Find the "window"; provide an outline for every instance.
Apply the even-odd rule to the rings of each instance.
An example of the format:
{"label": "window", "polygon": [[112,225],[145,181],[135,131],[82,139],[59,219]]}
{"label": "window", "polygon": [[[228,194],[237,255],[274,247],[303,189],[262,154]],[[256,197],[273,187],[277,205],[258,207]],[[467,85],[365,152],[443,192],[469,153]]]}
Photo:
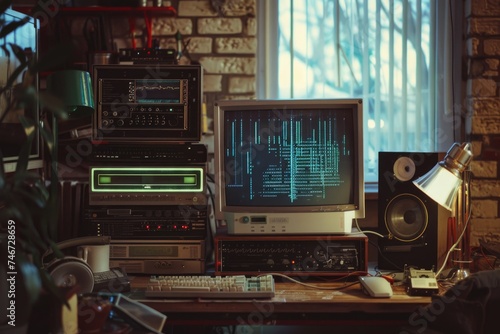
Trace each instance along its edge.
{"label": "window", "polygon": [[365,181],[374,181],[378,179],[378,151],[446,151],[455,140],[455,133],[460,125],[455,116],[453,97],[452,34],[451,24],[452,18],[447,1],[417,0],[273,0],[259,2],[259,87],[258,98],[327,98],[360,97],[364,102]]}

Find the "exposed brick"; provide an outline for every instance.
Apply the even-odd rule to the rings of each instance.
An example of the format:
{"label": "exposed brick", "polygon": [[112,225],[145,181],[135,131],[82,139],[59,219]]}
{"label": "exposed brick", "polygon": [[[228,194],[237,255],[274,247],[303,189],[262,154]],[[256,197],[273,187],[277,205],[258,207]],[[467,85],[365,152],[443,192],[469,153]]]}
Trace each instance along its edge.
{"label": "exposed brick", "polygon": [[256,38],[243,38],[232,37],[228,38],[215,38],[215,51],[218,53],[225,53],[246,54],[255,54],[257,49],[257,42]]}
{"label": "exposed brick", "polygon": [[155,35],[167,36],[170,35],[176,35],[178,31],[183,35],[190,35],[193,33],[193,29],[192,20],[188,19],[170,18],[158,17],[152,19],[152,34]]}
{"label": "exposed brick", "polygon": [[203,91],[206,92],[221,92],[222,90],[222,75],[204,75],[203,80]]}
{"label": "exposed brick", "polygon": [[251,36],[255,36],[257,33],[257,20],[254,18],[250,18],[247,20],[246,27],[246,35]]}
{"label": "exposed brick", "polygon": [[473,141],[471,142],[472,146],[472,151],[474,155],[473,159],[474,158],[481,156],[482,152],[482,142],[480,141]]}
{"label": "exposed brick", "polygon": [[[485,63],[487,64],[489,69],[491,70],[498,71],[500,69],[499,64],[500,66],[500,59],[485,59]],[[497,74],[498,76],[498,73]]]}
{"label": "exposed brick", "polygon": [[500,39],[488,39],[483,42],[484,46],[484,51],[485,55],[490,56],[500,56]]}
{"label": "exposed brick", "polygon": [[189,43],[187,47],[187,50],[191,53],[195,53],[208,54],[212,53],[212,43],[213,39],[210,37],[190,37],[189,39]]}
{"label": "exposed brick", "polygon": [[242,23],[241,19],[237,18],[203,18],[198,20],[198,34],[238,34],[242,32]]}
{"label": "exposed brick", "polygon": [[470,1],[470,9],[471,15],[476,16],[489,16],[491,17],[500,15],[500,2],[497,0],[467,0]]}
{"label": "exposed brick", "polygon": [[470,231],[471,241],[471,247],[479,246],[479,240],[481,239],[488,242],[494,241],[497,242],[500,240],[500,219],[482,218],[473,219],[471,221]]}
{"label": "exposed brick", "polygon": [[487,64],[481,59],[472,59],[470,63],[469,72],[470,77],[475,77],[484,76],[484,73],[487,68]]}
{"label": "exposed brick", "polygon": [[178,12],[178,16],[181,17],[189,16],[194,17],[212,16],[216,16],[219,14],[213,10],[208,0],[190,1],[183,0],[179,1]]}
{"label": "exposed brick", "polygon": [[256,61],[254,57],[201,57],[200,62],[204,68],[207,73],[234,74],[255,74],[256,70]]}
{"label": "exposed brick", "polygon": [[500,137],[500,101],[498,97],[499,86],[500,46],[500,0],[465,0],[465,15],[469,17],[466,41],[466,53],[468,57],[464,62],[470,66],[467,70],[468,78],[466,88],[468,107],[472,114],[472,136],[475,156],[471,166],[474,176],[471,182],[471,204],[472,208],[471,245],[477,247],[479,238],[489,239],[496,241],[500,240],[500,224],[498,202],[500,198],[500,182],[498,178],[498,165],[500,161],[500,143],[495,140]]}
{"label": "exposed brick", "polygon": [[230,1],[225,1],[225,2],[221,9],[222,13],[226,16],[245,16],[249,15],[254,16],[256,15],[256,0],[232,0]]}
{"label": "exposed brick", "polygon": [[472,134],[500,134],[500,115],[496,117],[491,117],[475,116],[472,121]]}
{"label": "exposed brick", "polygon": [[251,77],[231,77],[229,80],[229,92],[234,94],[234,93],[238,94],[243,93],[254,93],[255,91],[256,86],[255,77],[253,76]]}
{"label": "exposed brick", "polygon": [[496,97],[497,87],[495,80],[489,79],[478,78],[476,79],[471,79],[467,81],[467,91],[470,97],[471,96],[492,97]]}
{"label": "exposed brick", "polygon": [[500,110],[500,100],[497,98],[472,98],[472,104],[473,112],[474,116],[489,116],[498,115]]}
{"label": "exposed brick", "polygon": [[222,95],[218,98],[221,100],[246,100],[255,99],[255,95],[253,94],[235,94],[231,95]]}
{"label": "exposed brick", "polygon": [[162,37],[158,38],[159,43],[159,47],[162,49],[173,49],[177,50],[177,42],[175,38],[176,37],[171,37],[165,38]]}
{"label": "exposed brick", "polygon": [[474,177],[487,178],[496,178],[498,173],[497,168],[497,162],[495,161],[483,161],[473,160],[471,164],[471,169],[474,176]]}
{"label": "exposed brick", "polygon": [[471,194],[472,198],[481,198],[496,197],[500,197],[500,181],[498,180],[472,179],[471,184]]}
{"label": "exposed brick", "polygon": [[469,20],[469,33],[475,35],[500,35],[500,18],[480,18],[474,17]]}
{"label": "exposed brick", "polygon": [[497,216],[498,212],[498,201],[496,200],[479,200],[477,199],[471,202],[472,216],[472,217],[477,218],[494,218]]}
{"label": "exposed brick", "polygon": [[476,38],[467,38],[466,43],[467,51],[467,55],[470,56],[478,56],[479,54],[479,48],[480,40]]}

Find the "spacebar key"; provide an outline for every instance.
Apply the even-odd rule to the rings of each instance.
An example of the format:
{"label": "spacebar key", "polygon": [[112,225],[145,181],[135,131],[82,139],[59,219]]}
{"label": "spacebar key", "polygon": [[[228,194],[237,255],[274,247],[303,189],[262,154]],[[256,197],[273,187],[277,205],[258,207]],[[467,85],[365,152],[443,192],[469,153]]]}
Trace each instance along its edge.
{"label": "spacebar key", "polygon": [[210,291],[210,287],[191,286],[172,286],[171,289],[171,291]]}

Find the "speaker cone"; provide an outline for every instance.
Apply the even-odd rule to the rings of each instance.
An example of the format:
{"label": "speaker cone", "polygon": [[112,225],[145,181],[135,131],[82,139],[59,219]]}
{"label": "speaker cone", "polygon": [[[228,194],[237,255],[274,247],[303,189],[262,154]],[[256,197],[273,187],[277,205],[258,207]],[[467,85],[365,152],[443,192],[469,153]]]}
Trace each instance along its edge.
{"label": "speaker cone", "polygon": [[414,241],[422,235],[426,229],[428,224],[428,214],[424,203],[416,196],[409,194],[401,194],[392,199],[386,208],[385,215],[385,221],[387,229],[393,237],[401,241]]}

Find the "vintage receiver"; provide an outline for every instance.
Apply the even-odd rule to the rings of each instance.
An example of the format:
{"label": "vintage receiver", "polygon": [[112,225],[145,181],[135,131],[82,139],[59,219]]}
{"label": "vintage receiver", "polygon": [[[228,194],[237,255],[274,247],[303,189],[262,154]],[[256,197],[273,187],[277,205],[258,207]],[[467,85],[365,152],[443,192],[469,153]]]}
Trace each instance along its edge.
{"label": "vintage receiver", "polygon": [[161,65],[157,64],[107,65],[94,65],[93,70],[94,90],[96,97],[96,111],[93,118],[92,137],[94,141],[121,142],[199,142],[201,138],[202,69],[200,65]]}
{"label": "vintage receiver", "polygon": [[340,276],[359,271],[366,272],[368,267],[367,247],[368,239],[365,235],[356,233],[348,235],[286,236],[281,235],[271,236],[220,236],[216,238],[216,273],[221,275],[234,274],[254,275],[261,273],[272,272],[295,276]]}
{"label": "vintage receiver", "polygon": [[179,274],[202,274],[205,270],[205,245],[203,240],[199,240],[153,241],[149,242],[141,240],[122,240],[120,241],[112,240],[110,248],[110,266],[122,268],[126,273],[141,274],[162,274],[166,275]]}
{"label": "vintage receiver", "polygon": [[85,210],[82,228],[82,233],[91,236],[109,236],[115,239],[162,239],[168,238],[172,239],[187,238],[205,239],[207,230],[208,210],[208,205],[189,206],[187,205],[165,205],[161,206],[90,206]]}
{"label": "vintage receiver", "polygon": [[187,167],[90,167],[89,196],[89,205],[103,205],[107,206],[120,205],[130,206],[135,205],[206,205],[207,201],[205,190],[205,165]]}

